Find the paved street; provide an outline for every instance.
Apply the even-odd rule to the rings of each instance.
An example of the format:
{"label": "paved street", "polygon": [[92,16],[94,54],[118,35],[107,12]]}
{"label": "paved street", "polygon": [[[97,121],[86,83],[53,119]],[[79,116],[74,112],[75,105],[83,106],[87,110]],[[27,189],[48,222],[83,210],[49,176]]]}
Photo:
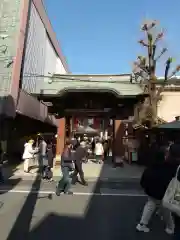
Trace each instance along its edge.
{"label": "paved street", "polygon": [[[160,239],[167,240],[171,238],[164,233],[162,221],[156,216],[151,225],[152,231],[149,233],[140,233],[136,232],[135,227],[140,215],[144,203],[146,198],[141,190],[137,181],[115,183],[101,182],[98,184],[91,182],[88,187],[84,187],[78,184],[73,187],[74,195],[69,197],[64,195],[57,197],[54,193],[55,183],[41,183],[38,179],[34,182],[30,181],[25,181],[11,180],[4,185],[0,187],[1,194],[0,197],[0,218],[2,223],[1,232],[1,240],[19,240],[62,239],[66,240],[75,239],[98,239],[109,240],[124,239],[133,240],[140,239],[153,240]],[[91,194],[95,191],[95,195]]]}
{"label": "paved street", "polygon": [[[83,168],[85,176],[85,178],[89,181],[93,181],[97,179],[104,180],[113,181],[118,181],[122,179],[138,179],[141,177],[143,170],[144,172],[144,167],[134,164],[130,165],[125,162],[124,168],[119,168],[121,167],[114,168],[110,161],[106,163],[102,164],[96,164],[89,161],[89,163],[85,164],[83,164]],[[5,165],[4,168],[3,175],[4,173],[6,179],[9,178],[13,179],[18,177],[24,180],[33,180],[36,178],[38,169],[35,165],[31,168],[29,173],[24,173],[23,168],[23,163],[21,163],[13,166]],[[60,166],[54,167],[53,174],[55,180],[58,180],[61,174]]]}

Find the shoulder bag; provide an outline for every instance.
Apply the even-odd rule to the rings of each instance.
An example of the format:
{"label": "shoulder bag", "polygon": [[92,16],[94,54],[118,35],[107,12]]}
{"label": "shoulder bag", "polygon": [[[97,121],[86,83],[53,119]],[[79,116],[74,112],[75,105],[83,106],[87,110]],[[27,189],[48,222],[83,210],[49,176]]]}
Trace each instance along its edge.
{"label": "shoulder bag", "polygon": [[162,202],[163,207],[170,210],[171,212],[176,214],[176,215],[180,217],[180,180],[179,182],[178,177],[180,173],[180,165],[177,169],[175,177],[172,179],[168,186],[164,196]]}

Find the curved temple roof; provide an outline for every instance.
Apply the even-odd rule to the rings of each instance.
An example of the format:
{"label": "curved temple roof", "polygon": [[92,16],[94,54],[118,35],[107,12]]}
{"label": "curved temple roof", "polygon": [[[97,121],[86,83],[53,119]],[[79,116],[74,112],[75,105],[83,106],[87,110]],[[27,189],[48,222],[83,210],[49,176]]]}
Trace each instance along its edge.
{"label": "curved temple roof", "polygon": [[118,75],[78,75],[66,74],[64,75],[53,75],[53,77],[45,79],[43,89],[41,89],[41,92],[46,95],[62,95],[66,92],[85,91],[96,91],[103,92],[110,91],[119,97],[124,96],[132,96],[143,95],[144,93],[142,89],[138,83],[130,83],[130,79],[131,75],[130,74]]}

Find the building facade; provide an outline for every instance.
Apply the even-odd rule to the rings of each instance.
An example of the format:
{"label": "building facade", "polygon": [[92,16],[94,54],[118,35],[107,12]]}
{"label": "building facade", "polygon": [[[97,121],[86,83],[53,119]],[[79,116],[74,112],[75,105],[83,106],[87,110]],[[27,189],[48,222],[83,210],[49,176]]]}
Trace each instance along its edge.
{"label": "building facade", "polygon": [[158,105],[158,117],[159,117],[167,122],[170,122],[175,120],[175,117],[180,115],[180,106],[179,108],[178,104],[180,101],[180,91],[166,91],[162,93],[162,99]]}
{"label": "building facade", "polygon": [[176,77],[178,78],[172,78],[165,87],[164,90],[161,95],[161,99],[158,104],[158,117],[159,117],[165,121],[168,122],[174,121],[176,116],[180,116],[180,104],[179,106],[180,98],[180,78]]}
{"label": "building facade", "polygon": [[41,12],[42,8],[38,8],[40,1],[31,1],[30,6],[28,24],[28,29],[26,42],[25,47],[25,51],[23,69],[22,84],[22,88],[29,93],[36,93],[40,91],[44,81],[43,75],[46,76],[51,75],[55,73],[63,74],[67,73],[68,69],[63,56],[59,49],[57,41],[55,37],[50,37],[51,31],[51,25],[48,25],[49,21],[48,19],[42,19]]}
{"label": "building facade", "polygon": [[1,0],[0,3],[0,116],[1,128],[3,128],[2,124],[8,119],[14,119],[18,113],[27,117],[52,124],[56,124],[56,119],[48,115],[48,109],[46,105],[36,99],[32,94],[40,91],[42,82],[44,82],[44,75],[57,73],[62,74],[69,72],[68,66],[59,46],[57,39],[47,15],[42,0]]}
{"label": "building facade", "polygon": [[[98,129],[102,127],[101,121],[105,119],[107,123],[106,130],[109,126],[110,120],[113,119],[113,156],[122,156],[124,152],[123,144],[124,128],[126,121],[132,118],[134,114],[134,106],[145,97],[144,92],[138,83],[131,83],[131,74],[121,74],[117,75],[109,74],[84,74],[80,75],[74,74],[54,74],[53,78],[45,79],[41,87],[42,88],[36,96],[45,102],[52,102],[52,107],[51,111],[60,115],[56,117],[59,118],[58,130],[57,159],[60,159],[61,154],[64,147],[64,141],[70,131],[66,131],[68,125],[72,128],[76,128],[77,125],[83,123],[88,126],[88,121],[90,121],[93,128]],[[72,119],[69,121],[69,117]]]}

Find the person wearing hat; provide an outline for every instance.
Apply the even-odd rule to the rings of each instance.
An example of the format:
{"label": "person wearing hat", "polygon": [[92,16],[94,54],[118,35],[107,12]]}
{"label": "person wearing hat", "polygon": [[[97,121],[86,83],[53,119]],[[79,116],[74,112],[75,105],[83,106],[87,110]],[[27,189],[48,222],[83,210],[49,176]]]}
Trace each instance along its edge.
{"label": "person wearing hat", "polygon": [[86,186],[88,185],[86,181],[85,182],[84,174],[82,166],[82,162],[84,157],[86,157],[87,153],[86,145],[85,141],[83,141],[79,144],[81,145],[77,148],[75,153],[74,156],[75,169],[73,174],[72,175],[72,183],[75,184],[78,180],[78,179],[77,175],[79,174],[81,181],[82,184]]}
{"label": "person wearing hat", "polygon": [[34,154],[38,152],[38,150],[37,149],[33,149],[34,140],[32,139],[31,139],[26,143],[24,145],[24,152],[22,157],[24,161],[24,172],[28,173],[29,171],[29,166],[30,162],[34,159]]}

